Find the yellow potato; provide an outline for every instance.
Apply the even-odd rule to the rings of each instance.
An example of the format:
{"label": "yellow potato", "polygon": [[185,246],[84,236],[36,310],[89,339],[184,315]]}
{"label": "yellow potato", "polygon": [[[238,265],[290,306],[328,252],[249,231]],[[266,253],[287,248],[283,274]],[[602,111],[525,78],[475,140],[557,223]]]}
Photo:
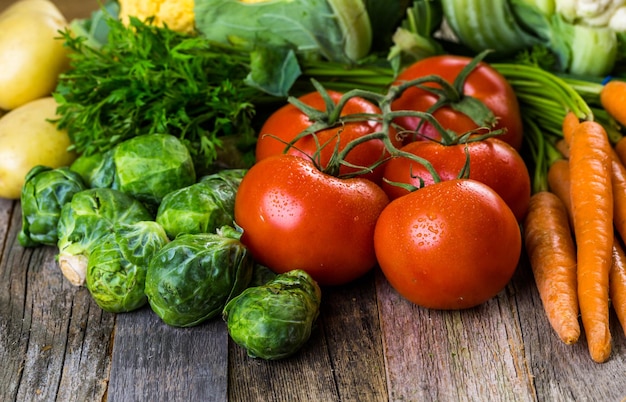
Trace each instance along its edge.
{"label": "yellow potato", "polygon": [[19,198],[26,174],[36,165],[42,165],[54,168],[70,165],[76,158],[75,153],[67,151],[71,141],[66,131],[57,129],[56,125],[46,120],[56,118],[57,102],[51,97],[45,97],[27,103],[7,113],[0,118],[0,198],[15,199]]}
{"label": "yellow potato", "polygon": [[62,39],[54,39],[60,36],[58,32],[66,27],[67,21],[53,3],[43,0],[22,0],[5,10],[0,16],[0,67],[0,109],[11,110],[33,100],[50,95],[56,86],[59,74],[69,68],[68,49],[64,48]]}

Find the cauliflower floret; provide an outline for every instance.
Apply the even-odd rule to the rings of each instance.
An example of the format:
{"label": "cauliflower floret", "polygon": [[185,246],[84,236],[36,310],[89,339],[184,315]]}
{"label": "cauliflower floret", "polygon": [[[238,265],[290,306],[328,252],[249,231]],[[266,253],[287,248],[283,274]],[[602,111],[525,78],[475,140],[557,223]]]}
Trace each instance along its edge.
{"label": "cauliflower floret", "polygon": [[609,27],[617,32],[626,32],[626,5],[617,9],[614,13],[609,22]]}
{"label": "cauliflower floret", "polygon": [[122,21],[127,23],[131,15],[143,21],[150,17],[154,17],[153,25],[162,26],[166,24],[168,28],[179,32],[192,33],[195,29],[194,0],[119,0],[120,11],[119,16]]}
{"label": "cauliflower floret", "polygon": [[556,0],[556,11],[562,15],[568,22],[575,23],[579,23],[591,26],[607,26],[615,11],[626,4],[626,0]]}

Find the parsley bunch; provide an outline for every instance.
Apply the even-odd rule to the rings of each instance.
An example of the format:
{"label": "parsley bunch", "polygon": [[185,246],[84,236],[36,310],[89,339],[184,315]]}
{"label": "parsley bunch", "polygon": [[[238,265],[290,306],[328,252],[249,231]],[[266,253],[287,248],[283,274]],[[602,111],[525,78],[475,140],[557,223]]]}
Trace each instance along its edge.
{"label": "parsley bunch", "polygon": [[199,169],[209,171],[217,164],[232,165],[229,161],[217,160],[227,152],[223,148],[235,146],[240,154],[235,159],[246,161],[240,157],[248,153],[248,163],[256,140],[252,122],[255,111],[255,100],[263,95],[260,90],[247,85],[244,81],[249,71],[249,56],[211,43],[201,37],[176,32],[165,27],[157,27],[132,18],[128,27],[117,19],[108,18],[109,32],[108,40],[99,48],[88,46],[85,37],[73,35],[69,29],[62,33],[66,46],[71,49],[71,70],[61,75],[54,95],[58,102],[58,127],[67,129],[76,152],[88,155],[108,150],[124,140],[143,134],[165,133],[177,136],[186,144]]}

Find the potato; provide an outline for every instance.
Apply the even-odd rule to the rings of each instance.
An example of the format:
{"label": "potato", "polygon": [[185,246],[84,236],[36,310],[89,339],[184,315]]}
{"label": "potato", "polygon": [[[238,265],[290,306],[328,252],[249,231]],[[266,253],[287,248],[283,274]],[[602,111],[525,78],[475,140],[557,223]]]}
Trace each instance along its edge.
{"label": "potato", "polygon": [[67,23],[64,17],[54,4],[46,0],[22,0],[13,4],[0,15],[0,50],[0,109],[11,110],[35,99],[49,96],[56,86],[59,74],[69,68],[68,49],[64,48],[62,39],[54,39],[60,36],[58,32],[66,27]]}
{"label": "potato", "polygon": [[66,130],[58,130],[56,125],[46,120],[55,118],[57,105],[53,97],[45,97],[27,103],[7,113],[0,118],[0,198],[15,199],[19,198],[26,174],[36,165],[42,165],[54,168],[70,165],[76,158],[75,153],[68,151],[68,147],[72,144]]}

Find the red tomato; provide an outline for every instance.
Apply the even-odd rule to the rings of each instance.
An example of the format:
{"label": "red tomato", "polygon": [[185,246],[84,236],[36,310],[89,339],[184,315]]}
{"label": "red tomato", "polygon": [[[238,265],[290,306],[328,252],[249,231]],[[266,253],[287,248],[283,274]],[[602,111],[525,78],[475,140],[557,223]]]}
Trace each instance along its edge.
{"label": "red tomato", "polygon": [[[472,142],[466,144],[446,145],[433,141],[417,141],[406,145],[400,149],[428,160],[439,175],[441,180],[450,180],[458,177],[466,162],[466,146],[469,153],[470,162],[469,173],[469,178],[485,183],[497,192],[511,208],[519,222],[525,217],[530,200],[531,190],[531,181],[527,167],[523,159],[515,149],[506,143],[496,138],[490,138],[485,140]],[[404,157],[399,157],[390,160],[386,165],[383,177],[389,181],[409,184],[415,187],[419,187],[421,178],[425,185],[433,184],[433,177],[422,164]],[[383,181],[381,185],[383,189],[392,200],[408,193],[407,189]]]}
{"label": "red tomato", "polygon": [[[259,132],[256,150],[256,160],[260,161],[270,156],[283,154],[287,144],[299,134],[313,124],[306,114],[292,104],[287,104],[275,112],[267,119]],[[348,142],[374,132],[381,131],[383,123],[373,120],[365,120],[356,122],[349,122],[337,127],[316,132],[317,140],[311,135],[305,137],[296,142],[295,147],[291,147],[287,153],[301,156],[305,155],[312,156],[317,152],[320,144],[324,146],[320,154],[320,166],[325,169],[335,149],[336,143],[339,135],[339,150],[343,149]],[[358,145],[348,154],[345,160],[353,165],[370,167],[389,154],[381,140],[372,140]],[[363,113],[380,115],[381,111],[377,106],[362,98],[352,98],[346,104],[341,113],[342,116]],[[320,93],[315,91],[298,98],[304,103],[321,111],[326,109],[325,103]],[[382,172],[382,164],[371,173],[362,176],[380,183]],[[329,90],[329,94],[336,105],[343,93]],[[339,174],[346,174],[360,170],[347,166],[341,166]],[[392,143],[396,146],[400,146],[401,142],[395,137],[395,130],[391,136]]]}
{"label": "red tomato", "polygon": [[376,265],[373,238],[376,221],[380,213],[389,201],[383,190],[370,180],[360,178],[340,179],[320,172],[309,160],[291,155],[278,155],[263,160],[252,166],[241,182],[235,199],[235,221],[243,229],[242,240],[257,261],[278,273],[299,269],[305,270],[321,285],[337,285],[349,282],[363,275]]}
{"label": "red tomato", "polygon": [[522,248],[520,229],[514,215],[503,200],[490,188],[484,184],[470,179],[456,179],[428,186],[393,201],[384,209],[378,220],[375,231],[375,249],[379,264],[389,282],[403,297],[420,306],[436,309],[461,309],[474,307],[492,298],[506,286],[516,269]]}
{"label": "red tomato", "polygon": [[[512,87],[503,75],[488,64],[481,62],[468,76],[464,84],[463,91],[465,96],[471,96],[483,102],[493,113],[498,119],[494,129],[506,128],[507,132],[499,138],[513,146],[516,150],[520,149],[522,144],[523,128],[518,101]],[[416,79],[429,75],[437,75],[452,84],[461,71],[472,59],[464,56],[448,55],[441,55],[423,59],[406,68],[397,78],[395,84]],[[413,87],[406,90],[400,97],[392,103],[392,110],[406,110],[427,111],[439,98],[424,89]],[[459,134],[465,133],[478,127],[467,115],[448,106],[444,106],[434,111],[433,115],[442,126]],[[420,118],[409,116],[396,119],[399,125],[408,130],[415,131],[419,123]],[[425,122],[419,131],[423,136],[436,139],[440,138],[439,132],[430,124]],[[428,83],[424,85],[440,88],[439,84]]]}

